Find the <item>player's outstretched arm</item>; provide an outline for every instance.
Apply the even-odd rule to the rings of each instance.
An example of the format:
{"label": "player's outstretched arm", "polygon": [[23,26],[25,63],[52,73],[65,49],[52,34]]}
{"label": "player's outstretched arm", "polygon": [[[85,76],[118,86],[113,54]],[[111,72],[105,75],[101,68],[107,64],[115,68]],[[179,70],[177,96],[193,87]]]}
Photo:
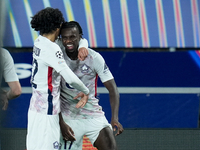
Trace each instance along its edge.
{"label": "player's outstretched arm", "polygon": [[112,79],[103,83],[105,87],[106,87],[109,92],[110,103],[111,107],[112,114],[111,123],[112,126],[114,131],[118,130],[117,131],[116,135],[115,133],[116,136],[122,133],[124,129],[123,130],[123,126],[119,123],[118,119],[119,103],[119,93],[114,79]]}
{"label": "player's outstretched arm", "polygon": [[89,90],[84,84],[72,71],[67,65],[65,69],[66,70],[61,70],[60,73],[62,77],[63,77],[66,82],[74,88],[75,88],[80,91],[87,95],[89,94]]}

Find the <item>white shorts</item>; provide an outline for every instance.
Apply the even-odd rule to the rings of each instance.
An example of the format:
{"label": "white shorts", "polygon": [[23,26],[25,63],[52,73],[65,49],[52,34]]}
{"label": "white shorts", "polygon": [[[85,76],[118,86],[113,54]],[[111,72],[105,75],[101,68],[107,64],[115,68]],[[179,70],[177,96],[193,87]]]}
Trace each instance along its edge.
{"label": "white shorts", "polygon": [[60,132],[59,119],[59,115],[46,115],[29,110],[28,115],[28,121],[27,138],[26,140],[27,150],[58,150],[60,145],[60,141],[59,143],[60,137]]}
{"label": "white shorts", "polygon": [[[71,150],[82,150],[83,138],[84,134],[85,135],[89,138],[91,143],[94,144],[98,136],[100,131],[104,128],[109,126],[111,129],[112,131],[112,126],[108,122],[104,115],[103,117],[100,117],[91,119],[87,119],[71,120],[64,120],[72,129],[73,130],[75,135],[76,141],[74,141],[72,145]],[[64,147],[64,143],[62,135],[61,136],[60,140],[61,146],[61,150],[65,150]],[[71,142],[67,142],[67,150],[69,146]]]}

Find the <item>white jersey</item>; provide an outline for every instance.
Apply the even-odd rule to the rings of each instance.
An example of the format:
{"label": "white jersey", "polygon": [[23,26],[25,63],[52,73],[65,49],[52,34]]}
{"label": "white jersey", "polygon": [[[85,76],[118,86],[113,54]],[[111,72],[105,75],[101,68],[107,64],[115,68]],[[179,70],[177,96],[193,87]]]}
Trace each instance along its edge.
{"label": "white jersey", "polygon": [[76,60],[72,60],[68,57],[66,53],[64,53],[64,58],[67,64],[70,68],[88,88],[90,92],[88,101],[84,107],[79,109],[75,108],[76,105],[78,101],[73,99],[80,91],[77,90],[71,87],[63,80],[62,79],[61,90],[61,110],[64,119],[86,119],[99,117],[104,116],[104,112],[102,111],[102,107],[98,104],[99,100],[97,97],[97,83],[98,75],[103,83],[109,80],[113,79],[113,77],[103,58],[99,53],[94,51],[94,50],[88,48],[89,54],[85,60],[83,61]]}
{"label": "white jersey", "polygon": [[79,90],[86,91],[86,94],[88,90],[83,84],[73,73],[69,68],[65,62],[64,57],[63,59],[63,54],[60,48],[57,44],[42,36],[40,36],[35,40],[34,44],[33,53],[33,64],[31,80],[33,92],[29,108],[30,110],[38,112],[43,114],[54,115],[58,114],[60,111],[60,102],[59,98],[60,94],[60,89],[61,73],[65,71],[65,80],[70,79],[74,79],[73,82],[78,84],[76,85],[80,85]]}
{"label": "white jersey", "polygon": [[15,70],[14,63],[13,59],[10,54],[7,50],[2,48],[1,55],[2,55],[1,59],[2,58],[1,62],[2,64],[3,76],[5,80],[5,82],[8,82],[19,81],[18,77]]}

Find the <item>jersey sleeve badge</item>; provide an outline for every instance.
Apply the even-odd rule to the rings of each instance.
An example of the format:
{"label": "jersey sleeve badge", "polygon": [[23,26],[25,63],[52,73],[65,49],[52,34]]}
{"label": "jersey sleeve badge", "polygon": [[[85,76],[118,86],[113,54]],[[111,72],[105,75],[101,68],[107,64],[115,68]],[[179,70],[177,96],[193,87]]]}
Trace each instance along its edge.
{"label": "jersey sleeve badge", "polygon": [[103,73],[107,73],[105,72],[109,71],[109,69],[106,63],[104,65],[104,69]]}
{"label": "jersey sleeve badge", "polygon": [[56,53],[56,57],[60,58],[58,59],[63,59],[63,55],[62,51],[57,51]]}

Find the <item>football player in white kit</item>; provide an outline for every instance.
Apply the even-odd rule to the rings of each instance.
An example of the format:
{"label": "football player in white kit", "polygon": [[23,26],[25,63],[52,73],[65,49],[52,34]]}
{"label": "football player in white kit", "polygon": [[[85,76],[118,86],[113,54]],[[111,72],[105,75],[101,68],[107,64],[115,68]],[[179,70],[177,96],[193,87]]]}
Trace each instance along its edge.
{"label": "football player in white kit", "polygon": [[[97,52],[89,48],[88,49],[89,53],[84,61],[77,60],[78,52],[79,41],[82,36],[82,29],[78,23],[74,21],[63,23],[61,30],[61,34],[62,42],[65,48],[62,49],[64,54],[64,58],[66,62],[70,68],[81,80],[88,88],[90,90],[88,102],[86,104],[83,108],[76,109],[76,105],[78,101],[74,101],[73,97],[79,93],[80,91],[70,86],[63,79],[61,85],[61,113],[65,122],[68,126],[61,124],[61,129],[63,137],[61,135],[61,149],[63,150],[67,148],[70,144],[70,141],[67,142],[67,147],[64,140],[66,135],[66,139],[71,140],[75,140],[72,145],[71,150],[82,150],[83,135],[86,135],[90,140],[93,145],[99,150],[113,150],[117,149],[116,143],[115,139],[113,135],[113,129],[119,128],[116,134],[117,136],[123,132],[123,128],[118,119],[119,99],[119,95],[115,81],[102,56]],[[108,90],[109,92],[112,115],[111,124],[109,124],[105,116],[101,106],[98,103],[99,99],[97,97],[97,80],[98,76],[99,76],[104,85]]]}
{"label": "football player in white kit", "polygon": [[55,42],[60,32],[60,28],[64,20],[63,16],[60,10],[48,7],[40,11],[32,17],[31,23],[31,27],[40,33],[39,37],[35,40],[33,50],[33,63],[31,80],[32,86],[32,96],[30,102],[28,113],[28,121],[27,146],[27,150],[59,150],[60,128],[59,123],[63,120],[59,120],[60,106],[60,87],[61,75],[67,83],[82,92],[81,100],[79,102],[76,106],[78,108],[84,106],[88,99],[89,90],[81,81],[71,70],[67,65],[63,57],[63,54],[60,48]]}

